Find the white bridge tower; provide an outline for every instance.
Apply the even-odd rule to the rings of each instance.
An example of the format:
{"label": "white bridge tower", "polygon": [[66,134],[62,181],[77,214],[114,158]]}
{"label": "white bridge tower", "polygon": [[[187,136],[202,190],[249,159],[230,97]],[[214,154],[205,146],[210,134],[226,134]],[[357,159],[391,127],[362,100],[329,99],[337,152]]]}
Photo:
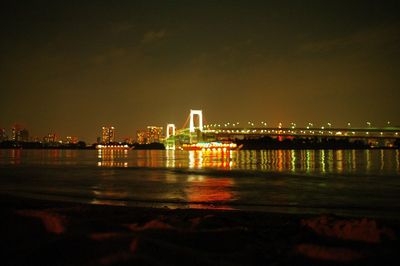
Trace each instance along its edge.
{"label": "white bridge tower", "polygon": [[190,110],[190,120],[189,129],[191,133],[195,132],[194,120],[194,116],[197,115],[198,117],[198,127],[201,133],[203,130],[203,119],[202,110]]}
{"label": "white bridge tower", "polygon": [[167,140],[170,136],[174,136],[175,135],[175,131],[176,129],[175,124],[167,124],[166,135]]}

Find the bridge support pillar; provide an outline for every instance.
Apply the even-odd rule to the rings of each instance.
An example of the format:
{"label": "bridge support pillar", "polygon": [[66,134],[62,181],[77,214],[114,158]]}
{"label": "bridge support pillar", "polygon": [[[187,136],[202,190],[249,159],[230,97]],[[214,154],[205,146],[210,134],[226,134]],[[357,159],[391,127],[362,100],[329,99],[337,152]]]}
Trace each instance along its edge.
{"label": "bridge support pillar", "polygon": [[203,121],[202,110],[190,110],[190,124],[189,128],[191,133],[194,133],[195,131],[194,120],[194,116],[197,115],[198,117],[199,124],[198,127],[201,132],[203,131]]}
{"label": "bridge support pillar", "polygon": [[175,124],[167,124],[166,134],[166,138],[170,138],[168,137],[173,136],[175,135],[175,131],[176,129]]}

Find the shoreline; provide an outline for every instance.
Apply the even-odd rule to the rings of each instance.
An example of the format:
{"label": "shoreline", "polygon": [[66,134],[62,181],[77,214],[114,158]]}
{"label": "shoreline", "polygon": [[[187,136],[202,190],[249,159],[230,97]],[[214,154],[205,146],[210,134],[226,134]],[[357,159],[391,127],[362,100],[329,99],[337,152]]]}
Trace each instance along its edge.
{"label": "shoreline", "polygon": [[349,265],[374,265],[378,264],[397,265],[399,257],[398,255],[400,224],[399,220],[362,218],[328,215],[294,214],[230,210],[150,208],[142,207],[97,205],[38,199],[31,199],[0,194],[0,203],[2,211],[2,250],[4,255],[3,265],[47,264],[68,265],[119,265],[123,264],[156,265],[185,265],[189,264],[202,265],[254,265],[265,264],[288,265],[341,265],[345,263]]}
{"label": "shoreline", "polygon": [[25,201],[34,200],[32,201],[66,204],[71,204],[95,206],[102,206],[128,208],[151,209],[158,210],[162,209],[188,211],[215,211],[238,212],[260,214],[267,213],[277,215],[283,215],[304,217],[307,216],[315,216],[327,214],[354,219],[361,218],[376,219],[384,221],[391,221],[400,223],[400,217],[395,209],[378,207],[362,208],[358,206],[352,206],[316,205],[310,206],[292,205],[264,204],[226,203],[206,202],[186,202],[162,200],[128,199],[95,198],[91,199],[84,197],[76,197],[53,194],[47,194],[28,192],[10,192],[4,191],[0,193],[0,200],[3,196]]}

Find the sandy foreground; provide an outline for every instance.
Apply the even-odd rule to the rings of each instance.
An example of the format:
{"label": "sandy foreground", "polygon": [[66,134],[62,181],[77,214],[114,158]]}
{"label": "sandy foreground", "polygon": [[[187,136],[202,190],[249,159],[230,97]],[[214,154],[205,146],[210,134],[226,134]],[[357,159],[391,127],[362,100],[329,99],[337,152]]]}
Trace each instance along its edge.
{"label": "sandy foreground", "polygon": [[369,218],[355,218],[326,215],[298,215],[258,212],[210,210],[126,207],[118,206],[94,205],[21,198],[8,196],[0,196],[1,214],[1,265],[399,265],[400,251],[400,222],[396,220],[380,220]]}

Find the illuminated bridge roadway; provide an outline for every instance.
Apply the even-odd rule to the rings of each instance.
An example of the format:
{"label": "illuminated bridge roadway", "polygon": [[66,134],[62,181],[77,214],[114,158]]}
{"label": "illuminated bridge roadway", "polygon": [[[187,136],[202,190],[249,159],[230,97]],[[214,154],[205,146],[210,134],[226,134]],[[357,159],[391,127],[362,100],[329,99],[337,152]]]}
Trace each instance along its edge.
{"label": "illuminated bridge roadway", "polygon": [[385,138],[389,139],[400,138],[400,128],[390,127],[392,128],[327,128],[282,128],[260,127],[250,127],[246,128],[230,127],[206,127],[202,133],[215,135],[218,139],[227,138],[257,137],[266,136],[272,136],[270,137],[279,136],[306,137],[332,137],[355,138]]}
{"label": "illuminated bridge roadway", "polygon": [[[368,127],[364,128],[354,128],[348,127],[344,128],[322,127],[315,127],[310,123],[311,127],[296,127],[295,124],[291,127],[267,127],[266,124],[262,127],[257,127],[252,123],[245,127],[239,127],[238,124],[229,125],[229,123],[225,124],[204,124],[202,110],[191,110],[184,125],[181,129],[175,129],[175,124],[167,124],[166,140],[174,141],[180,137],[189,138],[191,143],[194,138],[197,142],[199,135],[203,139],[214,139],[219,140],[240,138],[254,138],[266,136],[277,137],[277,136],[286,137],[310,137],[333,138],[371,139],[388,140],[394,140],[400,138],[400,127],[385,127],[381,128],[371,127],[370,122]],[[196,126],[194,116],[198,117]]]}

